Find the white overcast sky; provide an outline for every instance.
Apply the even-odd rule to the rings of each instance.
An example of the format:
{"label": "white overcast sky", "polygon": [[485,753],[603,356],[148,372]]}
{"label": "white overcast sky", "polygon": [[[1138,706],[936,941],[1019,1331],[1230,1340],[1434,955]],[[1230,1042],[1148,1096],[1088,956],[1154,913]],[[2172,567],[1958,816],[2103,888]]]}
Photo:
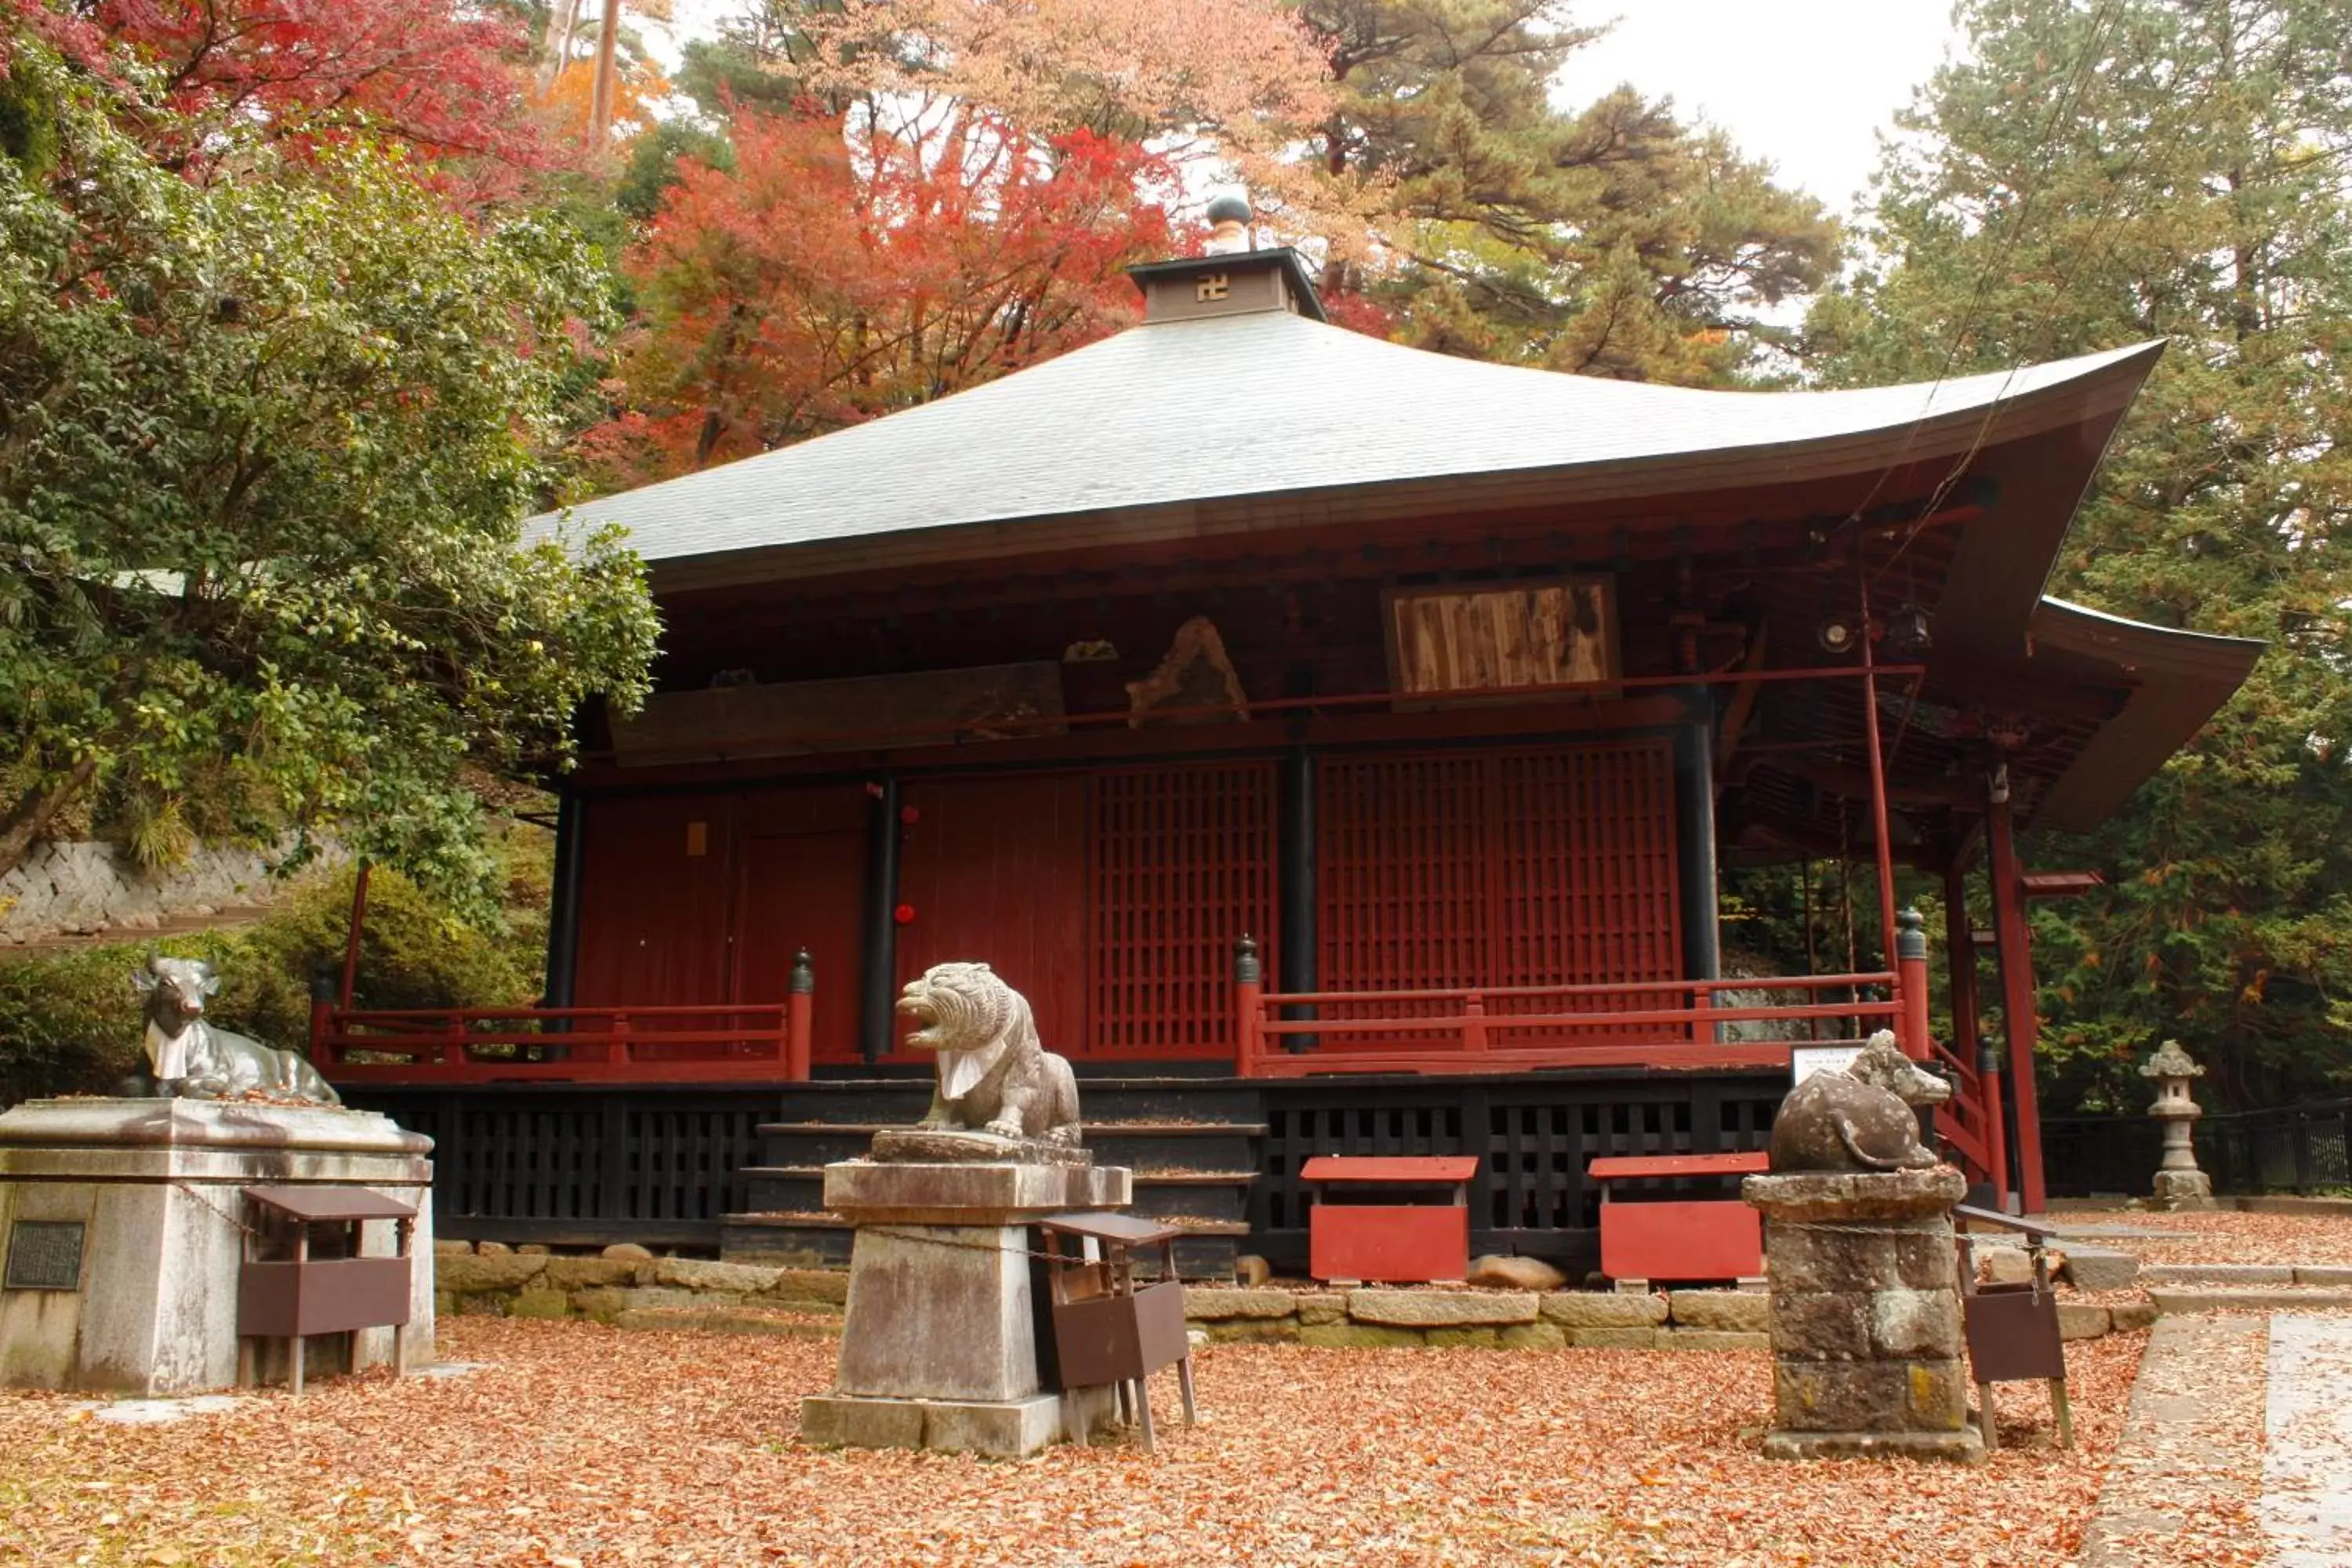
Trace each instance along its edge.
{"label": "white overcast sky", "polygon": [[[1615,20],[1610,36],[1573,55],[1555,91],[1564,107],[1589,101],[1622,81],[1651,96],[1670,95],[1684,117],[1704,119],[1727,130],[1746,154],[1774,163],[1783,182],[1805,187],[1837,213],[1848,213],[1876,162],[1875,138],[1953,46],[1948,0],[1579,0],[1571,15],[1584,23]],[[734,0],[675,0],[678,32],[692,37],[734,8]],[[675,60],[675,43],[648,28],[655,51]]]}
{"label": "white overcast sky", "polygon": [[1563,105],[1587,102],[1622,81],[1649,95],[1670,94],[1685,118],[1702,118],[1727,131],[1746,155],[1774,163],[1783,183],[1802,186],[1840,214],[1849,212],[1876,163],[1876,137],[1956,44],[1946,0],[1585,0],[1576,13],[1580,21],[1617,20],[1609,36],[1573,55],[1555,90]]}

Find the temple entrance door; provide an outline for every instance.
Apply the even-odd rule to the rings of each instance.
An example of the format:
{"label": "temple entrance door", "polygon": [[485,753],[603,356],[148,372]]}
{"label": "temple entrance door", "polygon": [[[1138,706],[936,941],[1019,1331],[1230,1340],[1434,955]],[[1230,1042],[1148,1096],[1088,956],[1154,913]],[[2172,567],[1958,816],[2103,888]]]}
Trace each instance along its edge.
{"label": "temple entrance door", "polygon": [[733,1000],[752,1005],[785,1001],[794,951],[804,946],[810,952],[815,976],[812,1026],[812,1060],[819,1064],[859,1061],[858,1045],[861,905],[866,849],[862,799],[849,790],[751,795],[744,802],[733,934]]}
{"label": "temple entrance door", "polygon": [[1090,1055],[1091,1036],[1087,1014],[1087,780],[1076,774],[908,781],[900,793],[904,820],[898,900],[904,919],[897,932],[898,981],[901,985],[937,963],[982,961],[1029,1000],[1045,1048],[1076,1058]]}

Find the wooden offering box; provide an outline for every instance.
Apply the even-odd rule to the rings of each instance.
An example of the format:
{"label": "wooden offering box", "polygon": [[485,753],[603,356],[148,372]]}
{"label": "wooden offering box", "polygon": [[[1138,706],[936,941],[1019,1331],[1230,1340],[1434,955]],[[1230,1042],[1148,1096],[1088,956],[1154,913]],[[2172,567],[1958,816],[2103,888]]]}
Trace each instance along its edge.
{"label": "wooden offering box", "polygon": [[[1110,1212],[1061,1214],[1038,1222],[1045,1238],[1056,1352],[1064,1388],[1114,1386],[1139,1415],[1146,1451],[1157,1447],[1145,1379],[1170,1364],[1178,1368],[1187,1426],[1197,1420],[1181,1287],[1176,1275],[1171,1247],[1182,1230],[1150,1219]],[[1160,1251],[1158,1279],[1141,1283],[1135,1274],[1135,1251],[1152,1247]],[[1076,1244],[1070,1253],[1062,1251],[1065,1241]]]}
{"label": "wooden offering box", "polygon": [[[1314,1189],[1315,1203],[1309,1213],[1310,1272],[1316,1279],[1388,1282],[1460,1281],[1467,1272],[1469,1231],[1466,1187],[1479,1165],[1476,1156],[1370,1157],[1318,1156],[1304,1163],[1299,1176]],[[1447,1203],[1366,1201],[1360,1195],[1364,1188],[1441,1191],[1450,1194]]]}
{"label": "wooden offering box", "polygon": [[[237,1333],[243,1339],[284,1338],[290,1342],[289,1388],[299,1394],[303,1384],[305,1339],[311,1335],[406,1325],[410,1318],[413,1258],[409,1256],[415,1210],[411,1206],[366,1189],[327,1186],[254,1186],[242,1189],[258,1222],[248,1230],[238,1289]],[[369,1219],[392,1219],[398,1237],[393,1257],[360,1257],[359,1226]],[[404,1356],[395,1334],[395,1373],[405,1373]]]}
{"label": "wooden offering box", "polygon": [[[1737,1178],[1769,1171],[1769,1155],[1756,1152],[1597,1158],[1588,1163],[1588,1175],[1601,1184],[1601,1271],[1614,1281],[1743,1280],[1762,1274],[1761,1216],[1738,1196]],[[1732,1189],[1726,1196],[1627,1201],[1627,1184],[1706,1177]]]}

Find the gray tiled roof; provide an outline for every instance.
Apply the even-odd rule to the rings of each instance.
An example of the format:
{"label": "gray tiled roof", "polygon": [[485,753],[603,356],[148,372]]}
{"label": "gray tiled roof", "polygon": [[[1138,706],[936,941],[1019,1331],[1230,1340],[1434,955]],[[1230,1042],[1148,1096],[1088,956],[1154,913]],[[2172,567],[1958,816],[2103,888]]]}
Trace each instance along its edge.
{"label": "gray tiled roof", "polygon": [[[1903,437],[1916,421],[2013,403],[2149,353],[2147,346],[1935,384],[1830,392],[1737,393],[1675,388],[1494,365],[1395,345],[1282,311],[1141,326],[973,390],[810,441],[577,506],[575,523],[622,523],[649,562],[1016,520],[1156,508],[1222,498],[1634,462],[1693,454],[1808,447],[1879,432]],[[552,516],[531,520],[534,534],[554,526]],[[1880,459],[1857,447],[1855,466]]]}

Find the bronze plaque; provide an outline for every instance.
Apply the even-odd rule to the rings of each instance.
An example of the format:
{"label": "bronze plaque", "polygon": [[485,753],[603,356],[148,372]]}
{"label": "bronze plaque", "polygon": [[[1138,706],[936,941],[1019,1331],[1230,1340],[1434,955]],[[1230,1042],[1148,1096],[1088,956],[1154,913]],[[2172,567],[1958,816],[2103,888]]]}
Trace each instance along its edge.
{"label": "bronze plaque", "polygon": [[73,1291],[79,1289],[86,1226],[82,1223],[17,1220],[11,1228],[5,1279],[0,1289]]}

